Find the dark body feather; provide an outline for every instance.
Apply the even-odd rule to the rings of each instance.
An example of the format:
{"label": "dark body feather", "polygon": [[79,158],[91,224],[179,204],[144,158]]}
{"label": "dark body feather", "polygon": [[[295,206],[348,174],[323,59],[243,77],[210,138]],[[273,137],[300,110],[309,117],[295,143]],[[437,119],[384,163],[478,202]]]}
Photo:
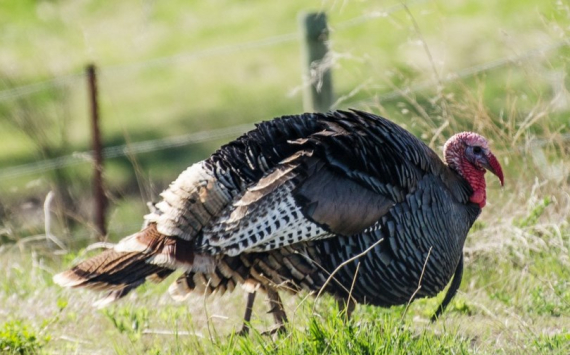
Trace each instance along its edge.
{"label": "dark body feather", "polygon": [[[147,247],[141,234],[130,236],[144,246],[138,249],[125,241],[118,251],[137,254],[132,259],[135,266],[142,259],[153,266],[126,282],[112,270],[101,270],[89,277],[79,264],[67,277],[83,272],[81,282],[67,284],[73,286],[99,287],[107,281],[117,299],[152,275],[167,275],[169,270],[182,267],[186,271],[170,291],[181,298],[193,290],[203,293],[223,293],[241,283],[255,283],[262,288],[275,287],[297,292],[302,289],[318,292],[324,285],[326,291],[340,298],[347,298],[349,291],[357,302],[383,306],[404,304],[415,298],[434,296],[447,285],[459,264],[466,235],[482,209],[468,201],[472,191],[467,181],[446,166],[433,151],[418,139],[394,123],[369,113],[336,111],[325,114],[308,114],[284,117],[258,124],[256,129],[222,147],[209,158],[181,175],[163,195],[164,199],[147,218],[150,225],[146,233],[162,235],[167,241],[153,244],[161,247]],[[376,244],[375,248],[337,270],[341,264]],[[336,271],[332,281],[325,285],[325,280]],[[123,269],[132,269],[132,265],[125,263]],[[182,251],[175,251],[178,242]]]}

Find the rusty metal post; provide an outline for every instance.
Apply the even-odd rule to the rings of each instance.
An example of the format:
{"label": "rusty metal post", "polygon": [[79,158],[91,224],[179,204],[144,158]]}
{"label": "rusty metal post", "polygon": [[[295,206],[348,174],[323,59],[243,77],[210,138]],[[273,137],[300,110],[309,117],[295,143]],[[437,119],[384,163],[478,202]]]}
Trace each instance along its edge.
{"label": "rusty metal post", "polygon": [[93,179],[95,207],[95,224],[100,234],[99,239],[101,240],[105,239],[106,233],[105,214],[107,203],[103,185],[103,162],[101,138],[99,123],[99,112],[97,83],[96,72],[96,68],[94,64],[87,65],[87,75],[91,117],[92,145],[94,164],[94,175]]}

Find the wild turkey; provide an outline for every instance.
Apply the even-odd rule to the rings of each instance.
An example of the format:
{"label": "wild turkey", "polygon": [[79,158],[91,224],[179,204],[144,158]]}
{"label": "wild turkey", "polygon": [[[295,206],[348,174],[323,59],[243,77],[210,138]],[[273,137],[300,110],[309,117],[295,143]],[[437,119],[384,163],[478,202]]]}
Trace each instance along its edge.
{"label": "wild turkey", "polygon": [[485,168],[496,175],[503,185],[503,173],[485,138],[475,133],[465,132],[453,135],[444,146],[445,165],[427,145],[393,122],[366,112],[354,111],[337,111],[324,114],[317,113],[283,117],[258,124],[256,128],[219,149],[210,157],[189,167],[161,194],[162,198],[153,212],[146,216],[147,228],[123,239],[114,247],[54,277],[55,282],[63,286],[82,287],[110,291],[98,304],[103,305],[120,298],[147,280],[161,281],[178,268],[184,272],[168,290],[175,299],[183,300],[192,292],[202,295],[223,294],[242,284],[249,293],[243,331],[247,332],[256,289],[267,292],[277,326],[282,326],[287,319],[277,291],[325,291],[346,302],[349,313],[355,302],[385,307],[404,304],[418,298],[436,296],[454,277],[447,294],[435,317],[441,313],[460,285],[463,267],[462,249],[469,230],[486,203]]}

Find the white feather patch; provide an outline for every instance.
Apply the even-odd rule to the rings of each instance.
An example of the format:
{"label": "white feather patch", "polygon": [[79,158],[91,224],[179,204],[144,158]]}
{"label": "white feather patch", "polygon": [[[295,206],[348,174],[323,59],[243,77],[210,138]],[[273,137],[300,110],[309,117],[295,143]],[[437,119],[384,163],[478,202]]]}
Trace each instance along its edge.
{"label": "white feather patch", "polygon": [[53,276],[53,282],[63,287],[74,287],[79,285],[85,282],[85,279],[80,278],[76,278],[72,279],[66,276],[66,272],[62,272]]}
{"label": "white feather patch", "polygon": [[155,205],[155,210],[145,216],[147,223],[156,223],[158,232],[168,236],[175,236],[187,240],[192,240],[202,228],[230,202],[232,198],[231,194],[205,166],[204,161],[194,164],[181,173],[177,179],[170,184],[169,188],[161,193],[162,201]]}
{"label": "white feather patch", "polygon": [[92,304],[94,308],[101,309],[116,301],[117,298],[111,293],[110,295],[104,298],[98,300]]}
{"label": "white feather patch", "polygon": [[193,268],[193,264],[179,261],[174,256],[166,254],[159,253],[147,259],[145,263],[157,265],[165,267],[172,269],[180,269],[184,271],[191,271]]}
{"label": "white feather patch", "polygon": [[253,279],[246,279],[242,285],[242,289],[246,292],[251,293],[255,292],[259,289],[260,285],[261,284],[257,281]]}
{"label": "white feather patch", "polygon": [[122,239],[119,243],[115,245],[113,249],[117,252],[122,252],[126,253],[131,252],[143,252],[148,249],[148,245],[141,243],[137,237],[138,233],[136,233]]}
{"label": "white feather patch", "polygon": [[245,252],[261,252],[276,249],[299,242],[316,240],[330,237],[331,234],[316,224],[306,219],[291,193],[294,186],[291,182],[286,182],[279,189],[247,206],[239,206],[229,215],[220,218],[221,222],[203,230],[205,238],[209,240],[210,245],[217,247],[224,251],[226,255],[235,256]]}
{"label": "white feather patch", "polygon": [[187,286],[185,282],[181,282],[175,281],[169,286],[168,291],[171,296],[175,301],[180,302],[186,300],[190,295],[191,291]]}
{"label": "white feather patch", "polygon": [[215,269],[215,263],[214,259],[211,255],[199,254],[195,254],[194,257],[193,266],[192,270],[195,272],[209,274],[214,273]]}

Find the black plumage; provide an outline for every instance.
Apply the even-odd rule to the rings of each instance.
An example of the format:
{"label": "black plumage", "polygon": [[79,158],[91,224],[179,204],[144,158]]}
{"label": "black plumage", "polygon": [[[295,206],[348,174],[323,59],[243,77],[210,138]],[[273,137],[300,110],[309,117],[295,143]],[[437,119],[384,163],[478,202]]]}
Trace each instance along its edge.
{"label": "black plumage", "polygon": [[481,211],[481,205],[472,202],[473,188],[458,168],[450,168],[426,145],[401,127],[386,119],[359,111],[287,116],[258,124],[254,130],[223,146],[209,158],[190,167],[162,194],[163,199],[147,217],[148,228],[124,239],[110,253],[121,259],[120,266],[104,258],[89,260],[54,278],[58,283],[67,286],[109,289],[108,302],[121,297],[149,277],[161,279],[173,269],[181,269],[185,272],[169,290],[176,299],[183,299],[193,291],[202,294],[223,293],[243,283],[248,291],[266,290],[276,311],[276,322],[281,323],[286,319],[276,290],[284,289],[294,292],[304,289],[318,292],[322,289],[340,299],[348,300],[349,292],[353,301],[381,306],[404,304],[415,298],[434,296],[446,286],[456,271],[456,276],[439,314],[459,287],[462,269],[462,250],[468,231]]}

